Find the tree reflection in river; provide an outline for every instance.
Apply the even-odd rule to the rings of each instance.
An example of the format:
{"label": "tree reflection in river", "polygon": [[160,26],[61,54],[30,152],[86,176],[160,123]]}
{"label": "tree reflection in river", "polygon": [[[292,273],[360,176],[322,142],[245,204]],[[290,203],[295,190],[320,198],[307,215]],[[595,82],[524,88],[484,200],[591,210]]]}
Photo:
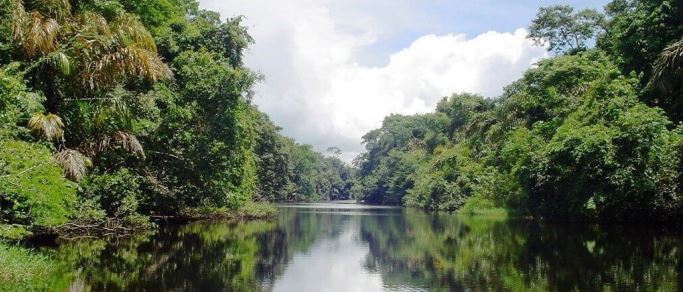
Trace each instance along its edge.
{"label": "tree reflection in river", "polygon": [[675,291],[682,287],[683,249],[681,236],[637,228],[538,223],[531,221],[435,214],[403,209],[382,209],[309,205],[305,208],[282,208],[274,222],[253,222],[234,224],[219,222],[201,222],[178,226],[166,226],[156,234],[118,241],[90,241],[63,244],[54,254],[70,269],[60,277],[74,276],[72,287],[87,290],[148,290],[253,291],[257,290],[296,291],[314,290],[341,291],[359,289],[363,291],[384,290],[460,290],[565,291],[569,290],[656,291]]}
{"label": "tree reflection in river", "polygon": [[361,234],[363,240],[370,243],[370,255],[367,262],[368,268],[380,270],[386,283],[412,281],[416,286],[460,290],[564,291],[568,290],[591,291],[609,290],[614,291],[640,290],[645,291],[677,291],[681,283],[681,238],[626,228],[609,228],[596,226],[543,224],[519,220],[493,220],[485,218],[444,215],[428,215],[406,210],[407,215],[392,217],[362,217]]}
{"label": "tree reflection in river", "polygon": [[180,226],[166,226],[155,235],[140,235],[128,240],[108,241],[99,240],[63,243],[55,255],[67,265],[78,271],[73,284],[79,290],[106,291],[116,290],[155,291],[183,290],[208,291],[231,289],[242,291],[260,290],[262,282],[255,277],[254,269],[258,264],[256,255],[259,247],[256,235],[272,229],[273,223],[255,221],[245,224],[209,223],[196,223]]}

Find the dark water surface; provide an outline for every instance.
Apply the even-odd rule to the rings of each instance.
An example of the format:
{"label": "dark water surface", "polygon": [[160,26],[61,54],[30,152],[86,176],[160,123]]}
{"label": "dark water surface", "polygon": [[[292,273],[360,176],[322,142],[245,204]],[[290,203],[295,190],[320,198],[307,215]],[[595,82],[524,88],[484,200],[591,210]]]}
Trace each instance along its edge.
{"label": "dark water surface", "polygon": [[518,220],[431,214],[407,209],[370,207],[353,204],[318,203],[281,206],[275,220],[242,223],[208,222],[164,226],[155,234],[124,240],[66,242],[56,249],[44,249],[63,261],[65,268],[64,278],[71,290],[112,291],[345,291],[636,291],[679,291],[683,285],[683,238],[675,234],[625,226],[563,225]]}

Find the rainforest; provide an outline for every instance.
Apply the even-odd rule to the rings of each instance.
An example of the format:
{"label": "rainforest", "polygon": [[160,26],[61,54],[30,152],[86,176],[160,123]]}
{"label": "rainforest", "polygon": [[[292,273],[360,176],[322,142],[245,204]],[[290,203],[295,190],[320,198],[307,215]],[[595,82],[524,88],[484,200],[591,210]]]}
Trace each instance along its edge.
{"label": "rainforest", "polygon": [[[496,97],[459,91],[442,97],[430,113],[392,114],[360,138],[365,151],[348,161],[333,144],[324,151],[289,137],[254,101],[257,85],[270,77],[246,66],[244,59],[255,40],[245,22],[249,15],[226,17],[204,8],[195,0],[0,0],[0,290],[237,290],[315,291],[322,286],[337,291],[353,291],[320,267],[320,280],[301,280],[291,267],[316,267],[317,262],[300,254],[316,255],[321,261],[344,263],[362,253],[362,274],[351,274],[358,266],[339,268],[367,283],[356,291],[455,290],[619,290],[637,282],[645,291],[675,291],[683,286],[683,238],[675,231],[683,222],[683,2],[676,0],[612,0],[600,10],[560,5],[541,6],[528,22],[528,41],[547,50],[546,57],[538,60]],[[627,256],[613,250],[631,248],[636,252]]]}

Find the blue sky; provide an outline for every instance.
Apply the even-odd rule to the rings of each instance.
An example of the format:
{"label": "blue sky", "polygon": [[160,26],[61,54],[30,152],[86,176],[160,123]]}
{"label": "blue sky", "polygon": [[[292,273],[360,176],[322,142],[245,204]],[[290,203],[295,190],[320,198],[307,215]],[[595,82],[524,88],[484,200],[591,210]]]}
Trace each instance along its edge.
{"label": "blue sky", "polygon": [[375,65],[384,65],[387,61],[387,56],[398,48],[406,47],[415,39],[426,34],[445,34],[455,32],[473,36],[489,31],[497,31],[501,32],[512,31],[521,27],[527,27],[535,15],[539,7],[558,4],[569,5],[578,9],[583,9],[587,8],[601,10],[609,1],[582,0],[576,1],[553,1],[545,0],[541,1],[525,0],[520,1],[478,0],[465,1],[461,0],[437,0],[435,1],[416,1],[416,10],[421,12],[423,18],[421,23],[408,26],[401,30],[385,36],[382,40],[367,47],[359,57],[364,64]]}
{"label": "blue sky", "polygon": [[360,139],[364,133],[380,126],[383,118],[391,113],[408,114],[431,112],[441,97],[460,92],[471,92],[493,97],[501,93],[503,87],[521,76],[523,72],[548,54],[543,47],[536,46],[526,38],[526,29],[539,7],[555,4],[568,4],[578,9],[589,8],[601,9],[608,1],[512,1],[490,0],[478,1],[452,0],[292,0],[284,1],[262,0],[199,0],[202,7],[220,12],[223,17],[242,15],[246,16],[245,24],[256,41],[245,56],[247,66],[266,77],[256,88],[255,103],[283,128],[283,133],[322,152],[329,146],[337,146],[343,150],[342,158],[348,161],[363,150]]}

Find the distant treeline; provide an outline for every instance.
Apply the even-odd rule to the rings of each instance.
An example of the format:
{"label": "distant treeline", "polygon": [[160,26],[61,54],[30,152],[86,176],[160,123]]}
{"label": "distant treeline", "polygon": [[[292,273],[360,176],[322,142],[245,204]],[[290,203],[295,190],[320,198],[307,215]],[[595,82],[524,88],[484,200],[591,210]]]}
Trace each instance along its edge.
{"label": "distant treeline", "polygon": [[434,113],[408,116],[392,115],[385,119],[381,128],[369,132],[362,138],[367,151],[357,158],[358,180],[353,189],[354,197],[378,204],[399,204],[437,210],[492,208],[513,209],[528,215],[572,219],[616,219],[625,220],[647,218],[661,220],[680,219],[683,214],[683,116],[683,2],[676,0],[614,0],[606,6],[604,13],[593,10],[576,11],[570,6],[553,6],[540,9],[530,28],[530,38],[546,46],[555,53],[553,57],[540,62],[520,79],[507,86],[501,96],[490,98],[465,93],[443,98]]}
{"label": "distant treeline", "polygon": [[158,0],[154,1],[114,0],[54,0],[40,1],[0,0],[0,237],[20,238],[34,230],[60,225],[68,221],[93,224],[109,220],[125,225],[146,225],[149,215],[173,215],[188,209],[214,210],[218,209],[233,210],[252,200],[311,200],[349,197],[351,168],[335,158],[326,157],[279,134],[279,129],[251,103],[253,86],[261,77],[243,65],[243,52],[253,41],[238,16],[221,22],[218,13],[199,9],[196,0]]}

